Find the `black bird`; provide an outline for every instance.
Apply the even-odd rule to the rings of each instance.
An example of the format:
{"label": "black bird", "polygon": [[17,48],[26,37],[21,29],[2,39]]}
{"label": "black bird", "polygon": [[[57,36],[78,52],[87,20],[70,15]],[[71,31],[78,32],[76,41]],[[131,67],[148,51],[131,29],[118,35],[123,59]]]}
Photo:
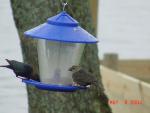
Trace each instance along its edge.
{"label": "black bird", "polygon": [[0,66],[1,67],[5,67],[10,69],[13,70],[14,74],[15,72],[16,77],[23,77],[25,79],[30,79],[33,73],[33,67],[31,65],[20,62],[14,60],[10,60],[6,59],[6,61],[10,64],[8,65],[4,65]]}
{"label": "black bird", "polygon": [[98,84],[96,79],[94,75],[91,75],[93,74],[89,72],[84,69],[80,66],[77,66],[75,65],[71,67],[70,66],[69,71],[72,71],[73,72],[72,75],[73,80],[77,85],[82,86],[86,86],[86,87],[93,84],[93,85],[97,85]]}

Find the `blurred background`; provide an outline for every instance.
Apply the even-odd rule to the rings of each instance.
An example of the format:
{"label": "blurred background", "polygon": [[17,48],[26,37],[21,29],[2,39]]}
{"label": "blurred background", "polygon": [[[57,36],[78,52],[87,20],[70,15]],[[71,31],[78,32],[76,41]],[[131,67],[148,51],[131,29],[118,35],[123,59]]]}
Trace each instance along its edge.
{"label": "blurred background", "polygon": [[[27,108],[27,95],[26,91],[25,84],[22,83],[20,79],[16,79],[16,78],[14,74],[11,70],[3,68],[0,68],[0,113],[27,113],[28,109]],[[22,58],[20,44],[19,39],[13,18],[12,12],[11,5],[9,0],[0,0],[0,65],[7,64],[5,60],[6,58],[10,59],[14,59],[20,61],[22,61]]]}
{"label": "blurred background", "polygon": [[[115,104],[110,104],[114,113],[146,113],[150,112],[150,74],[150,34],[149,30],[150,22],[150,0],[91,0],[91,10],[93,18],[93,23],[97,29],[97,37],[99,38],[99,42],[98,46],[99,50],[99,56],[101,65],[100,67],[104,86],[108,95],[109,99],[113,101],[123,101],[127,100],[128,104],[121,103]],[[9,70],[0,68],[0,81],[0,113],[8,113],[12,112],[19,113],[27,113],[28,109],[27,105],[27,95],[25,85],[20,82],[22,81],[10,76],[14,76],[13,72]],[[22,57],[21,53],[20,44],[15,24],[14,23],[10,0],[0,0],[0,57],[0,64],[6,64],[5,58],[18,60],[22,62]],[[131,100],[142,101],[142,104],[135,103],[131,103]]]}
{"label": "blurred background", "polygon": [[[114,113],[146,113],[150,112],[150,81],[150,34],[149,30],[150,22],[149,23],[150,15],[150,1],[148,0],[99,0],[98,14],[97,35],[99,38],[100,42],[98,46],[99,48],[99,55],[101,64],[101,72],[106,93],[109,97],[110,101],[113,100],[114,104],[110,103],[110,107],[111,106]],[[137,103],[141,100],[141,104]],[[126,101],[128,103],[123,103]]]}
{"label": "blurred background", "polygon": [[99,55],[102,60],[104,58],[104,54],[110,53],[114,53],[118,55],[119,60],[118,65],[118,69],[123,72],[130,74],[137,78],[138,78],[147,82],[150,82],[150,58],[150,34],[149,30],[150,22],[149,23],[150,15],[150,2],[147,0],[142,1],[140,0],[137,1],[133,0],[101,0],[99,3],[100,8],[99,6],[98,27],[98,36],[100,40],[99,47],[100,51]]}

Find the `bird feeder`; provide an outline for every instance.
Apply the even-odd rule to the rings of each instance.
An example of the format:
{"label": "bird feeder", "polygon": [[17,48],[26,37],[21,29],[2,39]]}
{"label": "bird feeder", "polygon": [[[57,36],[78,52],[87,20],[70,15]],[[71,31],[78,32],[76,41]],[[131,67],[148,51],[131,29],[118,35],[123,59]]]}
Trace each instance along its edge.
{"label": "bird feeder", "polygon": [[[87,42],[88,44],[97,43],[98,41],[95,37],[88,33],[87,31],[80,27],[78,22],[70,16],[67,12],[63,11],[61,12],[55,16],[51,17],[47,19],[47,22],[27,31],[23,34],[28,38],[28,37],[38,39],[38,56],[39,64],[40,78],[41,82],[46,84],[63,85],[67,87],[68,86],[73,83],[72,79],[71,72],[68,71],[69,68],[74,65],[78,65],[84,49],[84,46]],[[31,84],[35,82],[32,81],[25,81]]]}

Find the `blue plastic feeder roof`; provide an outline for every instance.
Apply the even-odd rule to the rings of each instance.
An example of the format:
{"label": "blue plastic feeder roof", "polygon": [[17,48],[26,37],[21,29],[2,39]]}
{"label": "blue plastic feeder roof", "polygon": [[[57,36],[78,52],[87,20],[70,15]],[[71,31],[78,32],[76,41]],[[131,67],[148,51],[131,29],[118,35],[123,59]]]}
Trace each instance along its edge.
{"label": "blue plastic feeder roof", "polygon": [[56,91],[63,92],[72,92],[77,90],[81,90],[82,89],[83,90],[87,88],[83,86],[69,86],[61,85],[47,84],[43,83],[33,80],[23,80],[21,81],[27,84],[32,85],[39,89],[44,90]]}
{"label": "blue plastic feeder roof", "polygon": [[68,42],[73,43],[97,43],[98,41],[97,39],[85,30],[79,26],[79,23],[68,14],[64,11],[55,16],[48,18],[47,22],[36,27],[25,32],[25,36],[34,38],[39,39],[44,39],[52,41]]}

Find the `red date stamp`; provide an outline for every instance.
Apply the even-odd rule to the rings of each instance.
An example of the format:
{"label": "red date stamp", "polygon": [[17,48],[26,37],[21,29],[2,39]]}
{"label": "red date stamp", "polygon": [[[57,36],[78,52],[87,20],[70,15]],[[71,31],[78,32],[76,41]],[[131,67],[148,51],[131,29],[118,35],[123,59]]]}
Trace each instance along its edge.
{"label": "red date stamp", "polygon": [[134,105],[138,105],[143,104],[143,101],[141,100],[110,100],[107,102],[111,105],[123,104],[127,105],[126,104]]}

